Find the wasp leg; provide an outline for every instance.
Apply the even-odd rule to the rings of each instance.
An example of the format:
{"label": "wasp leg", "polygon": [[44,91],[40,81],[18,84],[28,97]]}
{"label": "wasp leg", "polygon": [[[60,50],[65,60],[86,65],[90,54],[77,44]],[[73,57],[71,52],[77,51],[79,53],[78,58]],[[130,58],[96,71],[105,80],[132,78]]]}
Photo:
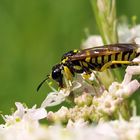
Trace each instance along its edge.
{"label": "wasp leg", "polygon": [[84,73],[82,76],[84,79],[89,79],[91,76],[91,74]]}
{"label": "wasp leg", "polygon": [[89,79],[91,76],[92,71],[88,68],[87,67],[83,67],[83,71],[86,73],[83,73],[82,77],[86,79]]}
{"label": "wasp leg", "polygon": [[116,64],[120,64],[133,65],[140,64],[140,62],[126,61],[111,61],[109,62],[108,62],[101,67],[100,71],[104,71],[105,70],[112,65]]}
{"label": "wasp leg", "polygon": [[64,73],[66,77],[66,79],[71,81],[73,76],[72,70],[66,66],[64,66]]}

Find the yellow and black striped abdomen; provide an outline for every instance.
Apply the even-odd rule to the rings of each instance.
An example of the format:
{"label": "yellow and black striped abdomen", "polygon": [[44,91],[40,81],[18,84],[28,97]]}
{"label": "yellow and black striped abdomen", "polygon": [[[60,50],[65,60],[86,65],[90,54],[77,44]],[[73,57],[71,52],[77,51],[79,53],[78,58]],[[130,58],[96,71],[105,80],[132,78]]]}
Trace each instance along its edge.
{"label": "yellow and black striped abdomen", "polygon": [[[113,61],[132,61],[137,55],[136,51],[132,50],[134,51],[125,52],[121,52],[107,55],[103,55],[99,56],[101,55],[94,57],[88,57],[82,62],[81,62],[83,67],[87,67],[93,70],[101,71],[99,70],[107,63]],[[112,68],[120,67],[125,64],[114,64],[109,67]]]}

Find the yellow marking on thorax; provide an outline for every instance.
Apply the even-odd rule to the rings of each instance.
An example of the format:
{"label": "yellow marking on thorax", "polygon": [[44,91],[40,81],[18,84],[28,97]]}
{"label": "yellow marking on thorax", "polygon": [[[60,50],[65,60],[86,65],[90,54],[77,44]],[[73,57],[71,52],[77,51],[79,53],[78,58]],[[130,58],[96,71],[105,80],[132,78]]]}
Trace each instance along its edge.
{"label": "yellow marking on thorax", "polygon": [[73,76],[68,67],[66,66],[64,66],[64,70],[65,74],[67,80],[72,80],[72,76]]}
{"label": "yellow marking on thorax", "polygon": [[67,57],[61,61],[63,64],[68,60],[68,57]]}
{"label": "yellow marking on thorax", "polygon": [[77,53],[79,51],[75,49],[75,50],[72,51],[75,53]]}
{"label": "yellow marking on thorax", "polygon": [[91,57],[87,57],[85,60],[86,62],[90,62]]}

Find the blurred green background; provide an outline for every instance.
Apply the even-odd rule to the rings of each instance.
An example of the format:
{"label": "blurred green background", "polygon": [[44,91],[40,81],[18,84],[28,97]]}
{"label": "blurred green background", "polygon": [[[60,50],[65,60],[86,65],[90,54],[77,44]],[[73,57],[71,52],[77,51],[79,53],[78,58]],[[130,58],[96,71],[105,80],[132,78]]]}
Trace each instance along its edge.
{"label": "blurred green background", "polygon": [[[79,48],[82,41],[86,37],[84,32],[85,28],[89,28],[90,33],[98,33],[98,32],[91,6],[89,0],[54,0],[56,1],[48,0],[0,0],[0,110],[5,114],[10,112],[10,108],[14,106],[15,101],[25,102],[29,106],[36,104],[39,106],[46,96],[46,94],[51,90],[46,86],[42,87],[37,95],[36,88],[39,83],[50,71],[52,66],[56,63],[60,61],[61,55],[70,50],[75,48]],[[118,16],[122,15],[126,15],[130,18],[134,15],[140,17],[140,7],[139,9],[140,1],[138,0],[117,0],[117,10]],[[140,22],[140,18],[139,17],[136,22]]]}

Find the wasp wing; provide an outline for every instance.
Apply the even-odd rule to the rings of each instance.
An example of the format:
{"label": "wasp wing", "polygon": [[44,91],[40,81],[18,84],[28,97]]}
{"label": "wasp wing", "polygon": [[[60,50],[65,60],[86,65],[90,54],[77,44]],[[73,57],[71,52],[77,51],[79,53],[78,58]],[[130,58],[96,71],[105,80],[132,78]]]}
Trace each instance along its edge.
{"label": "wasp wing", "polygon": [[88,57],[89,57],[93,58],[98,56],[109,55],[118,53],[123,52],[130,52],[134,50],[135,49],[137,49],[137,45],[135,44],[110,44],[112,45],[107,45],[96,47],[86,49],[82,50],[80,50],[77,54],[70,56],[69,55],[69,59],[72,61],[77,60],[83,60],[87,58]]}

